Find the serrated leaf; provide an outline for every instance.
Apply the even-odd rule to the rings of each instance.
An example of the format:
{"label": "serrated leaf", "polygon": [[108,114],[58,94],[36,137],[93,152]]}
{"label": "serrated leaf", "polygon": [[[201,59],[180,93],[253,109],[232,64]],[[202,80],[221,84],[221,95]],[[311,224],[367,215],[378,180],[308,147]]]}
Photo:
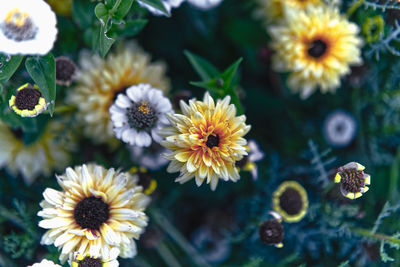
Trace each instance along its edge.
{"label": "serrated leaf", "polygon": [[149,5],[158,10],[164,14],[168,16],[170,16],[170,14],[166,8],[165,7],[160,0],[138,0],[138,1]]}
{"label": "serrated leaf", "polygon": [[56,95],[56,87],[55,64],[54,56],[50,53],[46,55],[41,57],[35,56],[37,57],[28,57],[25,62],[26,69],[34,81],[38,86],[41,92],[47,103],[50,103],[48,109],[51,116],[53,115]]}
{"label": "serrated leaf", "polygon": [[184,53],[186,57],[189,61],[192,66],[198,74],[203,81],[211,79],[219,74],[218,70],[215,66],[205,59],[185,49]]}
{"label": "serrated leaf", "polygon": [[18,68],[24,57],[20,55],[11,56],[1,55],[0,58],[0,82],[4,84],[6,82],[9,80]]}

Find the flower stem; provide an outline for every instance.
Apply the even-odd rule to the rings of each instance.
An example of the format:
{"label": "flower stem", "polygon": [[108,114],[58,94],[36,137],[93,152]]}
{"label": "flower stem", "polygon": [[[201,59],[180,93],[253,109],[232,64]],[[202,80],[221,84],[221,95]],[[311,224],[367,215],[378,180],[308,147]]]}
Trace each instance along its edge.
{"label": "flower stem", "polygon": [[118,8],[122,0],[117,0],[117,1],[114,5],[112,9],[110,10],[110,14],[114,15]]}
{"label": "flower stem", "polygon": [[389,195],[388,200],[392,202],[393,202],[397,199],[398,195],[398,181],[399,177],[400,159],[400,145],[397,149],[396,157],[395,158],[393,163],[392,164],[390,172],[390,176],[389,185],[388,187],[390,191],[389,190]]}
{"label": "flower stem", "polygon": [[160,242],[156,248],[157,251],[160,256],[168,266],[173,267],[182,267],[169,249],[165,242]]}
{"label": "flower stem", "polygon": [[384,241],[390,243],[394,243],[400,245],[400,239],[394,238],[390,236],[383,234],[377,233],[373,233],[369,230],[361,228],[355,227],[354,228],[350,228],[351,231],[356,234],[366,237],[374,239],[380,241]]}

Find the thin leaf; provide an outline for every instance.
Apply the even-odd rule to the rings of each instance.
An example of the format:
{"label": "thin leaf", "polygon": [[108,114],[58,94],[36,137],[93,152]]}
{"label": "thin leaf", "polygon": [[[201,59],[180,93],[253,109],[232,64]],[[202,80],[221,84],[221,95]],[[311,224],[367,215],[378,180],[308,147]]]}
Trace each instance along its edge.
{"label": "thin leaf", "polygon": [[195,54],[194,54],[187,50],[185,50],[184,53],[187,58],[192,66],[198,74],[203,81],[209,80],[218,75],[219,73],[218,69],[215,66],[205,59]]}

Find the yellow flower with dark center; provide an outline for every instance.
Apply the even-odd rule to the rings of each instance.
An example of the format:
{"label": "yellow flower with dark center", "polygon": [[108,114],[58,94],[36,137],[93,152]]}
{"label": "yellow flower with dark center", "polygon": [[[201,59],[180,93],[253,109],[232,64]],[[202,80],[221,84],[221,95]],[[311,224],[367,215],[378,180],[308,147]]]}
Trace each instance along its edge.
{"label": "yellow flower with dark center", "polygon": [[207,184],[211,183],[211,189],[215,190],[220,178],[226,181],[233,180],[235,183],[240,177],[234,163],[240,160],[247,154],[246,147],[247,141],[242,137],[250,131],[250,126],[245,124],[246,117],[244,115],[236,117],[236,107],[230,103],[230,96],[226,97],[215,104],[213,99],[207,91],[203,101],[190,100],[188,105],[181,101],[180,105],[183,114],[170,114],[168,118],[172,126],[164,129],[160,133],[165,139],[161,144],[172,152],[165,154],[166,158],[171,161],[167,170],[169,172],[175,172],[180,171],[180,175],[175,182],[185,183],[195,177],[196,184],[199,186],[206,180]]}
{"label": "yellow flower with dark center", "polygon": [[149,197],[142,193],[143,188],[137,184],[137,179],[128,173],[116,171],[112,168],[107,170],[100,165],[90,164],[67,169],[63,175],[57,176],[58,183],[63,191],[48,188],[43,192],[44,200],[39,204],[43,209],[37,214],[44,219],[39,222],[39,226],[48,230],[42,237],[41,244],[49,245],[53,244],[61,249],[60,262],[65,262],[72,252],[77,252],[82,255],[89,255],[106,259],[119,254],[123,258],[133,258],[136,254],[136,246],[133,239],[138,239],[147,225],[148,218],[144,211],[149,202]]}
{"label": "yellow flower with dark center", "polygon": [[357,25],[348,21],[345,17],[342,16],[336,8],[310,6],[305,10],[288,10],[286,17],[285,23],[275,26],[270,26],[269,31],[273,39],[272,47],[276,51],[273,60],[273,66],[276,71],[291,73],[288,79],[288,85],[295,92],[299,92],[303,99],[309,96],[319,87],[323,93],[330,92],[334,92],[340,85],[340,80],[343,75],[350,73],[350,65],[360,65],[362,61],[360,54],[360,48],[364,42],[357,36],[359,29]]}
{"label": "yellow flower with dark center", "polygon": [[298,222],[306,215],[308,207],[308,199],[307,194],[305,190],[298,182],[294,181],[284,181],[273,194],[273,209],[282,216],[283,220],[287,222]]}
{"label": "yellow flower with dark center", "polygon": [[73,257],[71,258],[69,262],[71,267],[117,267],[120,265],[119,264],[116,258],[117,258],[118,254],[115,254],[116,250],[110,252],[110,258],[92,257],[91,258],[90,253],[83,255],[79,253],[74,253]]}
{"label": "yellow flower with dark center", "polygon": [[44,111],[47,107],[46,102],[38,88],[36,84],[33,86],[27,83],[17,89],[17,95],[11,97],[9,101],[9,105],[16,113],[22,117],[34,117],[38,115]]}
{"label": "yellow flower with dark center", "polygon": [[340,188],[342,195],[350,199],[355,199],[361,197],[363,193],[367,192],[370,188],[366,185],[370,185],[371,181],[371,178],[369,174],[364,173],[365,166],[355,162],[351,162],[339,168],[338,167],[338,171],[335,177],[335,183],[339,183],[341,184]]}
{"label": "yellow flower with dark center", "polygon": [[102,59],[97,55],[93,55],[86,51],[81,54],[80,61],[81,70],[78,74],[75,88],[68,91],[67,102],[78,107],[77,115],[78,121],[83,127],[84,134],[96,143],[118,144],[117,140],[114,136],[113,125],[110,119],[109,108],[113,103],[118,93],[124,92],[126,88],[143,83],[149,84],[165,93],[169,90],[169,81],[165,76],[166,67],[164,63],[158,62],[154,63],[150,62],[150,56],[134,43],[131,43],[119,46],[116,52],[108,54],[106,59]]}

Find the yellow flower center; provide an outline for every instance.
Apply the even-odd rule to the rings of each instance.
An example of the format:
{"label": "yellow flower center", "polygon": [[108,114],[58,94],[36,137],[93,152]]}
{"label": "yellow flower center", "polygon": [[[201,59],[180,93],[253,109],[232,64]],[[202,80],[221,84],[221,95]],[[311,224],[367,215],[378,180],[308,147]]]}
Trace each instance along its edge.
{"label": "yellow flower center", "polygon": [[148,106],[146,101],[142,101],[140,106],[139,106],[138,110],[144,114],[148,114],[150,111],[149,107]]}
{"label": "yellow flower center", "polygon": [[29,14],[25,12],[21,12],[18,8],[14,8],[8,12],[5,18],[5,22],[11,24],[16,25],[14,26],[20,27],[24,26],[29,18]]}

